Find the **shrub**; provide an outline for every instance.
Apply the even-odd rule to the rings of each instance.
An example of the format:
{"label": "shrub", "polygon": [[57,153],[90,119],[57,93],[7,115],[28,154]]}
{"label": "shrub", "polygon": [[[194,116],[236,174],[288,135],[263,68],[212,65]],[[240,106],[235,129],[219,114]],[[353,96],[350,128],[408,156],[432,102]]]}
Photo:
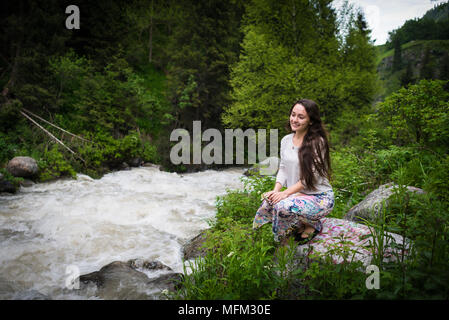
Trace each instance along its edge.
{"label": "shrub", "polygon": [[58,144],[53,144],[50,148],[45,150],[43,156],[38,160],[39,172],[39,181],[45,181],[57,178],[63,176],[69,176],[73,178],[76,178],[76,173],[68,161],[66,161],[62,153],[60,152]]}
{"label": "shrub", "polygon": [[449,93],[447,89],[448,81],[432,80],[421,80],[418,84],[409,86],[408,88],[402,88],[390,96],[383,102],[378,105],[379,109],[378,120],[387,124],[387,128],[389,132],[394,139],[395,144],[401,145],[412,144],[418,144],[425,145],[437,150],[447,150],[449,146]]}

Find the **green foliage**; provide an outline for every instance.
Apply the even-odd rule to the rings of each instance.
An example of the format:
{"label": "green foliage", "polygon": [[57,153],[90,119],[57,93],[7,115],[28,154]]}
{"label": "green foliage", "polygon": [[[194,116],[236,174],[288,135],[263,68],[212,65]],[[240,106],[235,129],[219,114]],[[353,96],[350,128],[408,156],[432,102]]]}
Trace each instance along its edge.
{"label": "green foliage", "polygon": [[20,115],[18,111],[22,108],[22,104],[20,100],[14,99],[15,100],[11,100],[6,103],[2,104],[0,110],[0,130],[6,134],[7,132],[13,128],[15,123],[19,120]]}
{"label": "green foliage", "polygon": [[[339,43],[336,29],[335,12],[329,8],[329,1],[314,1],[308,4],[301,1],[294,1],[290,3],[261,1],[254,1],[247,5],[247,14],[243,28],[244,36],[242,46],[243,50],[239,61],[231,69],[232,102],[225,110],[221,118],[225,125],[235,128],[277,128],[283,130],[292,103],[299,98],[307,97],[314,100],[319,104],[322,117],[328,123],[335,121],[340,111],[346,108],[361,109],[370,103],[375,91],[374,50],[369,41],[368,30],[361,14],[356,19],[349,17],[349,30],[346,43]],[[302,29],[302,33],[296,33],[295,28]]]}
{"label": "green foliage", "polygon": [[[149,80],[135,73],[121,56],[120,50],[116,56],[110,58],[110,62],[103,68],[96,66],[94,61],[77,55],[72,49],[64,55],[50,57],[48,64],[49,77],[54,81],[45,93],[33,84],[25,84],[15,91],[21,100],[10,100],[0,107],[0,122],[4,123],[1,142],[2,146],[0,157],[2,163],[21,153],[35,152],[37,158],[41,157],[42,173],[39,178],[43,181],[66,175],[73,176],[72,170],[89,172],[95,174],[104,172],[103,167],[115,168],[123,162],[136,157],[149,161],[160,161],[156,148],[151,142],[151,135],[158,135],[165,121],[155,121],[163,118],[163,109],[167,107],[157,90],[148,90],[146,81]],[[65,139],[61,139],[78,153],[86,162],[52,149],[48,150],[45,143],[49,138],[39,129],[29,124],[28,120],[21,118],[19,111],[23,103],[30,109],[48,119],[62,128],[91,140],[93,145],[73,139],[69,142]],[[48,101],[45,116],[35,108],[44,101]],[[42,124],[59,138],[60,133],[44,124]]]}
{"label": "green foliage", "polygon": [[11,142],[9,137],[5,134],[0,132],[0,164],[1,164],[5,163],[14,157],[15,153],[19,148],[19,146]]}
{"label": "green foliage", "polygon": [[137,157],[141,157],[145,161],[151,162],[158,160],[156,148],[148,142],[142,142],[137,132],[132,132],[121,139],[115,139],[107,133],[98,130],[95,135],[91,134],[86,136],[96,142],[93,144],[86,144],[79,149],[81,157],[87,161],[87,166],[98,168],[103,165],[105,165],[111,168],[116,168],[122,163]]}
{"label": "green foliage", "polygon": [[379,111],[378,119],[387,125],[388,131],[394,139],[393,142],[400,145],[409,144],[420,144],[430,146],[435,149],[447,150],[449,145],[449,93],[445,87],[448,82],[437,80],[433,81],[425,80],[421,80],[418,84],[403,88],[389,96],[386,100],[378,105]]}
{"label": "green foliage", "polygon": [[50,180],[64,176],[69,176],[76,179],[76,173],[70,164],[65,158],[59,149],[59,144],[53,144],[50,148],[45,150],[41,158],[38,159],[39,175],[38,179],[41,181],[45,181]]}
{"label": "green foliage", "polygon": [[441,200],[449,204],[449,190],[448,186],[449,176],[449,156],[447,153],[444,158],[436,160],[432,163],[432,167],[427,171],[428,176],[424,183],[424,189],[431,192],[435,195]]}
{"label": "green foliage", "polygon": [[8,181],[14,184],[16,188],[18,187],[20,183],[24,181],[24,178],[20,177],[15,177],[9,173],[10,172],[5,169],[7,168],[0,168],[0,174],[3,174],[3,178],[2,180]]}
{"label": "green foliage", "polygon": [[388,213],[384,207],[383,217],[375,224],[376,233],[382,235],[386,230],[398,233],[406,239],[401,243],[393,243],[397,250],[396,263],[385,264],[378,258],[377,265],[382,266],[383,272],[390,275],[384,279],[382,286],[382,293],[378,297],[417,299],[427,298],[436,299],[447,298],[449,294],[447,287],[449,279],[448,265],[449,245],[449,216],[448,212],[449,203],[440,200],[432,193],[419,194],[409,193],[406,188],[404,170],[399,168],[394,193],[389,200]]}
{"label": "green foliage", "polygon": [[[368,292],[365,286],[365,281],[367,276],[363,271],[363,266],[361,262],[346,262],[336,265],[333,263],[331,255],[326,255],[322,261],[313,260],[304,271],[299,275],[302,285],[297,298],[302,299],[311,299],[315,300],[320,299],[359,299]],[[333,254],[337,256],[340,255],[345,255],[344,248],[335,248]]]}
{"label": "green foliage", "polygon": [[50,67],[57,85],[56,102],[65,114],[61,125],[74,132],[91,131],[98,129],[106,130],[116,138],[127,134],[129,130],[140,128],[151,134],[158,134],[164,121],[153,121],[163,117],[163,110],[166,106],[155,90],[148,90],[148,80],[134,72],[123,57],[123,53],[119,50],[115,56],[111,57],[109,63],[101,70],[96,69],[92,61],[76,55],[73,51],[69,51],[66,55],[50,59]]}
{"label": "green foliage", "polygon": [[263,297],[270,297],[274,294],[273,278],[270,270],[272,263],[272,254],[273,247],[268,240],[251,234],[250,228],[237,224],[228,227],[227,232],[213,233],[208,237],[206,246],[210,249],[204,259],[196,259],[193,273],[185,277],[182,291],[178,293],[182,299],[257,299]]}
{"label": "green foliage", "polygon": [[193,120],[201,120],[205,128],[221,128],[220,115],[222,110],[229,102],[229,66],[238,60],[240,36],[240,24],[243,7],[243,1],[226,2],[215,0],[211,1],[186,1],[173,3],[170,7],[171,11],[170,32],[166,45],[162,49],[166,56],[164,60],[168,60],[164,66],[167,71],[167,96],[172,105],[172,112],[175,121],[172,125],[185,128],[191,128]]}
{"label": "green foliage", "polygon": [[331,164],[333,171],[333,175],[331,183],[334,190],[335,200],[335,206],[330,215],[337,218],[342,218],[347,211],[356,204],[363,199],[362,195],[362,191],[366,190],[365,182],[366,172],[364,172],[361,164],[354,151],[349,148],[331,152]]}
{"label": "green foliage", "polygon": [[254,217],[254,215],[261,203],[260,199],[261,194],[273,188],[274,182],[274,178],[269,176],[265,177],[255,175],[245,178],[241,178],[244,184],[244,188],[242,191],[236,190],[229,190],[225,196],[219,197],[218,196],[216,204],[217,210],[215,228],[223,230],[227,227],[222,225],[223,221],[228,217],[234,221],[246,225],[251,224]]}

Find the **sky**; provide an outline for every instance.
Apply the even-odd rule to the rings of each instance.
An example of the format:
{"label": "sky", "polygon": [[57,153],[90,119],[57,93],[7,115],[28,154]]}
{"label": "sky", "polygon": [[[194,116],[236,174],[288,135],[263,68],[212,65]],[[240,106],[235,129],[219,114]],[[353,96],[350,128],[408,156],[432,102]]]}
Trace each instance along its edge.
{"label": "sky", "polygon": [[[352,5],[361,7],[365,14],[365,16],[371,30],[371,39],[376,40],[374,44],[379,45],[384,44],[388,39],[388,32],[401,27],[405,21],[415,18],[421,18],[426,12],[437,4],[444,3],[449,0],[440,1],[424,0],[348,0]],[[338,8],[345,0],[335,0],[334,5]]]}

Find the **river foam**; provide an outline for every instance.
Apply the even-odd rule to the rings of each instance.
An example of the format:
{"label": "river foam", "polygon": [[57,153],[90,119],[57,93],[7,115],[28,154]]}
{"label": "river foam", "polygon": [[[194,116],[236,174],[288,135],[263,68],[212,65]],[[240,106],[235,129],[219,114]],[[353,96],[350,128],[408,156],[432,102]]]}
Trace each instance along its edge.
{"label": "river foam", "polygon": [[[142,167],[110,173],[97,180],[79,173],[76,180],[64,179],[23,188],[15,195],[0,195],[0,298],[13,299],[18,290],[36,290],[55,299],[76,299],[65,290],[68,269],[74,266],[79,269],[80,274],[90,273],[113,261],[127,261],[131,259],[158,260],[178,272],[182,272],[181,248],[186,241],[208,226],[208,220],[214,217],[216,196],[225,194],[227,189],[240,189],[243,169],[229,169],[221,171],[209,170],[197,173],[181,174],[163,172],[154,167]],[[95,298],[87,296],[77,298]]]}

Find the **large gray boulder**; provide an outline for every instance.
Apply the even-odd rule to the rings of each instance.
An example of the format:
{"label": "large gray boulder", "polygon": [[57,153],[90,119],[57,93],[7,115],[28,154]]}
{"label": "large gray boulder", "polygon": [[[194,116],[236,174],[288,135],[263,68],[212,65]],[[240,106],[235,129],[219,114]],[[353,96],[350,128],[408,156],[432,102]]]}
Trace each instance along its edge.
{"label": "large gray boulder", "polygon": [[[377,218],[379,213],[382,212],[383,205],[388,206],[389,201],[389,197],[394,194],[394,187],[395,187],[393,183],[389,183],[380,186],[379,188],[373,191],[362,201],[350,209],[344,217],[345,220],[360,222],[364,219],[374,222]],[[425,191],[416,187],[408,186],[406,191],[421,194],[425,193]]]}
{"label": "large gray boulder", "polygon": [[331,258],[334,264],[338,264],[351,261],[360,261],[366,267],[373,263],[373,245],[375,240],[379,248],[378,240],[382,238],[383,247],[382,258],[382,262],[389,262],[396,261],[403,254],[405,259],[408,255],[412,245],[410,239],[404,239],[401,235],[389,232],[385,232],[382,237],[378,237],[376,230],[362,224],[346,220],[334,218],[322,218],[323,227],[320,233],[313,239],[307,243],[297,247],[295,257],[299,265],[306,258],[322,260],[327,256]]}
{"label": "large gray boulder", "polygon": [[205,230],[193,238],[188,241],[183,247],[183,254],[184,260],[189,260],[194,259],[198,257],[204,257],[206,254],[206,249],[204,246],[204,244],[207,238],[207,231]]}
{"label": "large gray boulder", "polygon": [[6,169],[15,177],[31,178],[37,174],[38,170],[38,164],[34,159],[30,157],[19,156],[15,157],[8,162]]}
{"label": "large gray boulder", "polygon": [[[151,262],[133,259],[127,262],[115,261],[103,267],[98,271],[79,276],[80,290],[83,291],[91,292],[93,286],[97,296],[104,299],[129,299],[134,300],[139,299],[162,299],[165,297],[160,293],[165,290],[174,291],[177,282],[181,279],[181,275],[172,271],[170,268],[157,261],[151,261]],[[159,271],[158,276],[151,278],[143,271],[148,270]]]}

